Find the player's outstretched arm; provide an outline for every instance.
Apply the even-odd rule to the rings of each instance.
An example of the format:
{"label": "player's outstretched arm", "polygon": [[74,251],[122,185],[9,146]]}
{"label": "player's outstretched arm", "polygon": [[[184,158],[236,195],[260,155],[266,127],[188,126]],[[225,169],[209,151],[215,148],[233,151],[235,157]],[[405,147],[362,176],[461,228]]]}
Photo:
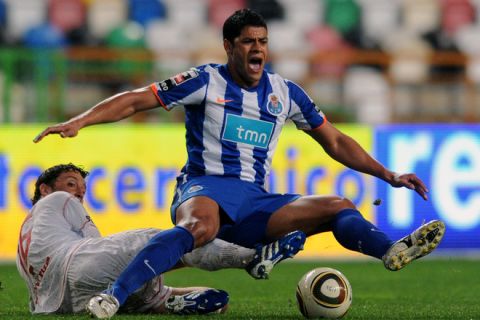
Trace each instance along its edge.
{"label": "player's outstretched arm", "polygon": [[315,139],[332,158],[348,167],[357,171],[369,174],[379,178],[387,182],[394,187],[405,187],[416,191],[424,200],[428,200],[427,196],[428,190],[422,180],[413,173],[398,174],[387,169],[364,150],[355,140],[341,132],[328,122],[319,127],[310,131],[305,132]]}
{"label": "player's outstretched arm", "polygon": [[71,137],[75,137],[80,129],[87,126],[102,123],[116,122],[129,117],[137,112],[154,108],[159,106],[158,102],[154,94],[149,87],[146,87],[132,91],[123,92],[106,99],[79,115],[65,122],[50,126],[45,129],[32,140],[36,143],[40,141],[46,136],[52,134],[59,134],[62,138]]}

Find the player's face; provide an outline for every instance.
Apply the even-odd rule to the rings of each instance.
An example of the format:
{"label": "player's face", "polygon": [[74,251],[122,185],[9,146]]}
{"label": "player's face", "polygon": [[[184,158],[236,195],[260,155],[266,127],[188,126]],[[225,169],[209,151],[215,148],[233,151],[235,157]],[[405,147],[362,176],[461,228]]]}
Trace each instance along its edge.
{"label": "player's face", "polygon": [[60,174],[57,178],[51,191],[51,192],[58,191],[64,191],[69,193],[76,197],[83,203],[83,198],[85,194],[86,190],[86,186],[85,181],[81,174],[75,171],[67,171]]}
{"label": "player's face", "polygon": [[242,29],[241,34],[236,38],[234,40],[233,44],[227,40],[224,41],[224,46],[227,53],[229,70],[234,80],[242,87],[248,88],[258,85],[263,73],[268,54],[268,33],[266,28],[262,27],[247,26]]}

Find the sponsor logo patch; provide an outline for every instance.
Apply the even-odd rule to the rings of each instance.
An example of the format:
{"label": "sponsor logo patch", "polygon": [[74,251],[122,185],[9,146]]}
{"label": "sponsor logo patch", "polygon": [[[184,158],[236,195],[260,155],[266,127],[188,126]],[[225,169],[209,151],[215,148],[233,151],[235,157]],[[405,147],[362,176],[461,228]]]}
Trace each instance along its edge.
{"label": "sponsor logo patch", "polygon": [[222,138],[224,140],[239,143],[243,143],[266,149],[270,141],[274,127],[274,123],[266,121],[246,118],[228,113]]}

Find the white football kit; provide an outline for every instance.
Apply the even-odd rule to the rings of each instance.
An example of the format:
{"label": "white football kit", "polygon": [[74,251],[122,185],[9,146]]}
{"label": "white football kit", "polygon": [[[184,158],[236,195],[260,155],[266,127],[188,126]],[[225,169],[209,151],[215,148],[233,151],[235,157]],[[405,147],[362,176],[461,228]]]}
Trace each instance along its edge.
{"label": "white football kit", "polygon": [[[30,298],[29,305],[31,313],[74,313],[83,312],[86,304],[93,295],[106,289],[113,283],[128,264],[159,230],[153,228],[132,230],[102,237],[83,206],[77,198],[67,192],[57,191],[39,200],[27,216],[21,228],[17,256],[17,269],[27,284]],[[210,270],[216,270],[222,268],[243,268],[251,259],[256,251],[229,244],[216,238],[213,242],[186,255],[182,259],[185,265]],[[124,312],[156,312],[171,294],[172,288],[163,285],[163,276],[158,276],[146,284],[130,297],[122,308]]]}
{"label": "white football kit", "polygon": [[[58,312],[63,313],[82,312],[88,300],[92,295],[105,289],[115,280],[123,269],[131,260],[159,230],[153,229],[146,229],[129,231],[102,238],[99,232],[79,200],[67,192],[59,191],[40,199],[27,216],[22,226],[19,240],[17,258],[17,267],[28,287],[30,298],[29,306],[32,313],[49,313]],[[144,301],[139,301],[138,295],[131,300],[138,307],[144,308],[150,297],[157,295],[156,303],[161,301],[158,296],[168,296],[171,289],[162,285],[162,278],[158,277],[146,285],[141,292]]]}

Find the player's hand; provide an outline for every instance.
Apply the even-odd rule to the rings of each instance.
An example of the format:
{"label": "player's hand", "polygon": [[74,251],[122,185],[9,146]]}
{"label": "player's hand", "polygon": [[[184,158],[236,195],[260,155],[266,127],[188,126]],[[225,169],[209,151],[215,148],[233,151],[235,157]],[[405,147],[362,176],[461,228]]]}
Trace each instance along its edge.
{"label": "player's hand", "polygon": [[50,126],[45,129],[33,139],[33,143],[38,143],[40,141],[46,136],[50,134],[58,134],[63,138],[71,137],[75,137],[77,135],[80,128],[73,122],[67,121],[69,122],[66,122]]}
{"label": "player's hand", "polygon": [[414,190],[425,200],[428,200],[427,193],[429,192],[422,180],[412,173],[402,174],[395,173],[390,183],[393,187],[401,188],[399,187],[405,187],[409,189]]}

